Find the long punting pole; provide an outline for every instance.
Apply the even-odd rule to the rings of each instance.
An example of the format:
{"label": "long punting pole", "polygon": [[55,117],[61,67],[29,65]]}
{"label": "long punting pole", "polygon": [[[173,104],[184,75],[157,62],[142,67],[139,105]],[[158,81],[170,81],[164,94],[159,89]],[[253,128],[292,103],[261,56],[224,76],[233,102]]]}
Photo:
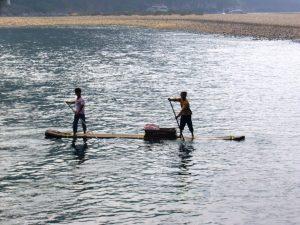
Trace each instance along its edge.
{"label": "long punting pole", "polygon": [[[171,104],[171,100],[169,100],[169,102],[171,106],[174,116],[174,117],[176,121],[179,129],[180,131],[180,127],[177,117],[176,119],[176,115],[172,102]],[[180,136],[183,140],[184,142],[185,140],[185,139],[182,133],[183,132],[180,132]]]}

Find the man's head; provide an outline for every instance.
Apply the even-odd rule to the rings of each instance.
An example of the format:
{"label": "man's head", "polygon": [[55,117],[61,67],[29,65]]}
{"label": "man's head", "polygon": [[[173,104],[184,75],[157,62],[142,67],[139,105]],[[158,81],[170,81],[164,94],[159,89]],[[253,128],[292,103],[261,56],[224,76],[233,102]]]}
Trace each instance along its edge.
{"label": "man's head", "polygon": [[186,99],[187,95],[187,92],[184,91],[183,93],[182,91],[180,95],[182,99]]}
{"label": "man's head", "polygon": [[75,93],[77,96],[81,96],[81,89],[79,88],[75,88]]}

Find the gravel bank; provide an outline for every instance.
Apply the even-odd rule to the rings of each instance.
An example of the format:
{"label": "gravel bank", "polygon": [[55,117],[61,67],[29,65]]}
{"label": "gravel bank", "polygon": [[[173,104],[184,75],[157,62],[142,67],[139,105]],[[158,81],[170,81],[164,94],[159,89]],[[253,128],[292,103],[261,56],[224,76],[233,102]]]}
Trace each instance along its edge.
{"label": "gravel bank", "polygon": [[278,39],[300,39],[300,13],[282,14],[276,13],[262,14],[255,13],[251,14],[241,14],[237,15],[223,14],[195,15],[181,16],[177,15],[163,16],[91,16],[57,17],[0,17],[0,27],[15,27],[38,26],[71,26],[75,25],[84,26],[97,26],[114,25],[135,26],[159,29],[175,29],[228,35],[245,36],[251,36],[259,38]]}

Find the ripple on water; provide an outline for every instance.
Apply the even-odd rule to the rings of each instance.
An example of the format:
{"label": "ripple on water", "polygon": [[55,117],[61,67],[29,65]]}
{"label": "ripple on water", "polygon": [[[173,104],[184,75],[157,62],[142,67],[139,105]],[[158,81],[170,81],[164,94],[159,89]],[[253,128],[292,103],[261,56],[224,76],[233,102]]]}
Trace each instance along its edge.
{"label": "ripple on water", "polygon": [[[11,224],[42,224],[47,223],[64,224],[267,224],[296,224],[299,220],[299,185],[298,178],[299,115],[299,45],[286,41],[252,40],[248,38],[232,38],[191,33],[108,26],[89,28],[76,27],[68,28],[38,28],[0,29],[1,106],[0,119],[0,223]],[[178,95],[181,90],[189,91],[196,134],[204,136],[235,135],[246,135],[246,142],[202,141],[198,140],[184,143],[169,141],[151,143],[140,140],[88,140],[87,144],[79,140],[72,146],[72,140],[58,140],[44,139],[44,132],[47,128],[70,130],[73,116],[71,110],[62,103],[66,99],[73,98],[74,86],[80,86],[87,101],[87,121],[89,130],[110,133],[141,133],[145,123],[156,123],[164,127],[176,127],[167,97]]]}

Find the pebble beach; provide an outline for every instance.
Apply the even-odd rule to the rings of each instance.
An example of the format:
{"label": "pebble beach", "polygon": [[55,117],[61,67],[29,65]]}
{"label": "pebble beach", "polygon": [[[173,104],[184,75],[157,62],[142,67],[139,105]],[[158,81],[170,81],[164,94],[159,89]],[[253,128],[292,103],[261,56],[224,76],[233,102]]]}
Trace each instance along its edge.
{"label": "pebble beach", "polygon": [[195,15],[188,15],[184,16],[178,15],[156,16],[140,16],[136,15],[130,16],[73,16],[51,17],[0,17],[0,27],[19,27],[42,26],[72,26],[76,25],[83,26],[101,26],[112,25],[131,26],[144,27],[158,29],[169,29],[193,31],[200,32],[218,34],[240,36],[250,36],[258,38],[277,39],[292,39],[296,40],[300,39],[300,13],[280,14],[282,13],[251,13],[247,14],[217,14]]}

